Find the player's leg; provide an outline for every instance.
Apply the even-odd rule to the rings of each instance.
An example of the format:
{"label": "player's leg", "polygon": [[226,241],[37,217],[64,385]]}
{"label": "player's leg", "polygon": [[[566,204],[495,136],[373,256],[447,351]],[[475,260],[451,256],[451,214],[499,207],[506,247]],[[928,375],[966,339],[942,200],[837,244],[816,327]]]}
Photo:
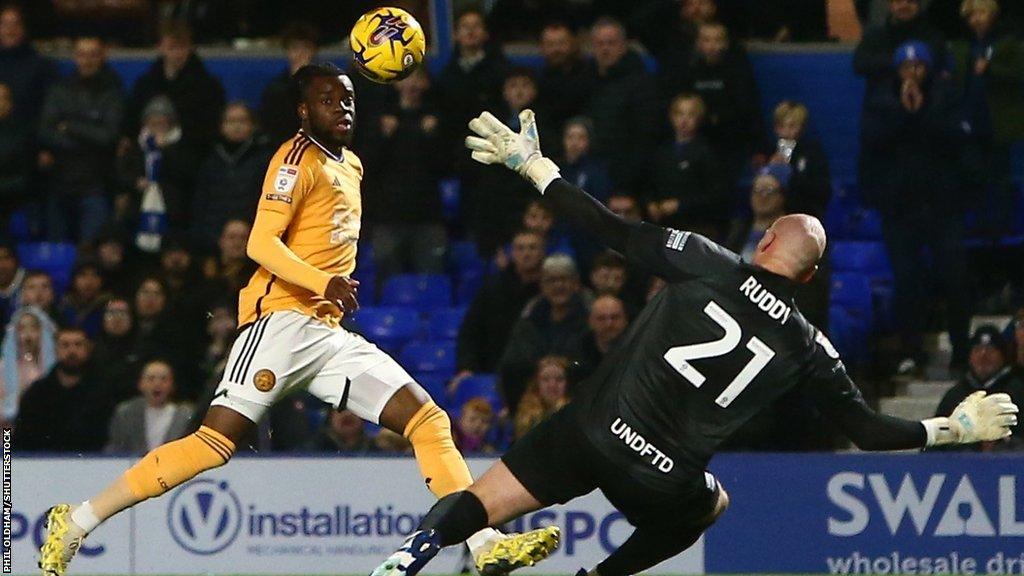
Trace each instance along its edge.
{"label": "player's leg", "polygon": [[[576,422],[567,410],[555,414],[516,443],[505,455],[468,489],[445,496],[434,505],[405,544],[374,571],[373,576],[414,576],[444,547],[462,542],[481,527],[502,523],[526,513],[552,504],[563,503],[593,490],[596,486],[586,475],[584,468],[591,454],[582,443]],[[529,555],[538,538],[546,546],[557,546],[557,531],[548,529],[510,537],[495,547],[495,554],[502,559],[490,564],[492,573],[505,573],[522,566],[531,565],[540,559]]]}
{"label": "player's leg", "polygon": [[[360,336],[338,329],[336,336],[339,342],[338,352],[327,363],[309,385],[309,391],[321,399],[340,408],[347,408],[365,420],[385,427],[404,436],[412,444],[416,460],[428,488],[439,498],[468,487],[472,482],[472,476],[452,437],[450,418],[394,359]],[[500,532],[486,527],[466,541],[474,558],[478,559],[504,537]]]}
{"label": "player's leg", "polygon": [[41,549],[40,566],[44,574],[61,576],[85,537],[101,523],[116,514],[141,502],[160,495],[203,472],[224,465],[234,453],[236,444],[250,432],[255,424],[243,415],[222,406],[213,406],[197,432],[153,449],[133,466],[98,494],[76,506],[62,504],[52,507],[47,516],[47,534]]}
{"label": "player's leg", "polygon": [[[61,576],[84,538],[101,523],[114,515],[147,499],[159,496],[203,472],[223,465],[231,458],[238,443],[248,435],[265,411],[288,387],[287,378],[270,377],[269,387],[266,379],[255,382],[257,371],[251,366],[273,366],[278,374],[284,374],[291,360],[289,351],[280,351],[266,343],[272,341],[294,341],[296,324],[277,314],[272,314],[242,331],[233,345],[221,384],[199,430],[187,436],[155,448],[100,493],[76,506],[61,504],[51,509],[47,521],[47,535],[41,550],[40,566],[45,574]],[[254,380],[246,386],[251,376]]]}
{"label": "player's leg", "polygon": [[[728,495],[720,483],[715,480],[710,512],[704,513],[695,517],[689,512],[695,508],[707,510],[702,504],[700,495],[694,498],[687,498],[674,507],[670,504],[660,505],[660,513],[647,514],[642,520],[636,522],[637,528],[623,544],[593,570],[589,572],[589,576],[626,576],[639,573],[681,553],[693,545],[705,530],[713,524],[729,505]],[[675,508],[679,513],[667,512]]]}

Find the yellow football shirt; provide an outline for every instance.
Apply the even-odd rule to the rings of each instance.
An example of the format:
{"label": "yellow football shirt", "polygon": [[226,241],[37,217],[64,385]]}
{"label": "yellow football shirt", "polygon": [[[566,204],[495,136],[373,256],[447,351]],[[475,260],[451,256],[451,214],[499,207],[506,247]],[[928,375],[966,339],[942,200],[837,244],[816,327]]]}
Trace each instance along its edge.
{"label": "yellow football shirt", "polygon": [[360,187],[363,170],[359,158],[347,148],[339,158],[301,130],[293,139],[283,144],[271,160],[265,178],[255,220],[247,246],[248,255],[260,265],[239,295],[239,326],[251,323],[274,311],[293,310],[336,325],[343,313],[335,303],[326,301],[322,296],[330,279],[335,276],[349,276],[354,270],[362,213]]}

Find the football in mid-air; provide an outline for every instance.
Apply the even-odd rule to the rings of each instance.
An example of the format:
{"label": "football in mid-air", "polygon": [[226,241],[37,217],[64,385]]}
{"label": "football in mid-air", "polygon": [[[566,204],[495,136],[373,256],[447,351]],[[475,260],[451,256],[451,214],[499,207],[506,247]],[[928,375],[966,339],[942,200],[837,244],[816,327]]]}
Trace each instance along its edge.
{"label": "football in mid-air", "polygon": [[422,63],[426,48],[426,39],[423,29],[414,17],[402,9],[391,7],[384,7],[367,12],[357,20],[350,34],[350,42],[353,66],[366,78],[379,83],[388,83],[403,79],[409,75]]}

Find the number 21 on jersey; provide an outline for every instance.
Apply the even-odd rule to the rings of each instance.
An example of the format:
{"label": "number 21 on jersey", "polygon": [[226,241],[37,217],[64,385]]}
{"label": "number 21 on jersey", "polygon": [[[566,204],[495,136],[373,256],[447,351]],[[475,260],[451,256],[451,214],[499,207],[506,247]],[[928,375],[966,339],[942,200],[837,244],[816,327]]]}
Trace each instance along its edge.
{"label": "number 21 on jersey", "polygon": [[[707,378],[689,362],[693,360],[717,357],[730,353],[740,344],[742,337],[742,329],[735,319],[715,302],[710,300],[703,312],[725,330],[724,336],[718,340],[674,347],[668,350],[664,355],[665,360],[678,372],[697,388],[701,387]],[[756,336],[752,336],[746,343],[746,349],[753,353],[752,358],[715,400],[716,405],[726,408],[741,393],[775,356],[775,352]]]}

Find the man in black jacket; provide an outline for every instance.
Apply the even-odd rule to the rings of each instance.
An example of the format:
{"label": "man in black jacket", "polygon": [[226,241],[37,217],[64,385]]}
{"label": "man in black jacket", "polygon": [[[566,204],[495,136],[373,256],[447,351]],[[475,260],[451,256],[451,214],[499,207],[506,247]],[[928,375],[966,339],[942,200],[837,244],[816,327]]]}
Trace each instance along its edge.
{"label": "man in black jacket", "polygon": [[947,298],[947,321],[953,348],[952,365],[963,368],[967,358],[968,323],[970,318],[962,208],[971,178],[971,149],[965,145],[967,134],[957,107],[957,99],[949,82],[932,71],[937,64],[927,45],[916,41],[903,44],[892,57],[892,67],[898,71],[898,78],[879,88],[866,104],[862,129],[862,149],[860,161],[860,181],[865,201],[881,213],[884,237],[892,263],[895,279],[895,305],[902,334],[905,358],[901,365],[901,372],[912,372],[922,360],[921,336],[928,311],[926,306],[933,299],[923,252],[928,246],[934,267],[933,275],[940,279]]}
{"label": "man in black jacket", "polygon": [[578,40],[572,30],[564,23],[554,23],[546,25],[541,32],[539,48],[544,61],[544,65],[537,79],[538,91],[536,106],[538,115],[548,123],[547,130],[560,130],[570,118],[579,114],[586,105],[594,79],[593,74],[587,61],[582,58],[579,51]]}
{"label": "man in black jacket", "polygon": [[495,372],[512,328],[526,303],[538,294],[541,268],[545,253],[545,238],[538,232],[524,230],[517,233],[512,240],[511,263],[503,272],[487,279],[470,305],[459,331],[457,353],[458,379],[480,372]]}
{"label": "man in black jacket", "polygon": [[108,420],[114,407],[112,398],[105,396],[90,372],[91,343],[80,328],[62,328],[57,335],[56,346],[57,364],[46,376],[32,384],[21,398],[15,427],[14,442],[19,450],[27,452],[99,452],[106,442]]}
{"label": "man in black jacket", "polygon": [[42,149],[39,155],[40,167],[49,170],[48,219],[49,238],[54,241],[91,241],[109,216],[109,178],[115,146],[123,119],[124,105],[121,77],[106,64],[106,44],[99,38],[82,37],[76,40],[74,50],[76,73],[52,87],[44,104],[40,123],[39,142]]}
{"label": "man in black jacket", "polygon": [[722,23],[709,22],[699,25],[695,52],[687,66],[676,73],[666,72],[664,76],[664,89],[673,96],[683,91],[692,92],[700,96],[707,109],[702,132],[722,162],[726,176],[730,181],[735,179],[745,167],[756,145],[762,141],[763,135],[758,92],[752,68],[746,58],[730,50],[729,32]]}
{"label": "man in black jacket", "polygon": [[945,46],[945,38],[941,32],[931,26],[922,13],[921,0],[889,0],[889,17],[884,25],[866,31],[854,54],[853,64],[855,73],[867,80],[866,99],[871,98],[872,93],[880,86],[885,87],[895,78],[896,72],[892,65],[892,56],[896,48],[908,41],[913,40],[924,42],[928,47],[935,60],[937,70],[945,70],[947,65],[947,56]]}
{"label": "man in black jacket", "polygon": [[0,10],[0,83],[9,86],[14,99],[14,109],[18,111],[16,119],[23,127],[34,131],[43,100],[50,84],[58,78],[57,67],[50,59],[40,55],[31,44],[25,25],[23,9],[9,3]]}
{"label": "man in black jacket", "polygon": [[444,121],[442,139],[447,150],[454,151],[467,121],[482,109],[492,109],[500,104],[502,84],[509,65],[498,44],[491,43],[484,13],[476,9],[468,9],[458,14],[455,20],[454,36],[456,47],[447,65],[438,77],[436,82],[437,100],[440,106],[440,118]]}
{"label": "man in black jacket", "polygon": [[593,89],[584,113],[593,120],[595,129],[592,144],[593,153],[607,162],[611,178],[618,187],[632,187],[640,176],[642,164],[654,140],[658,124],[659,109],[655,83],[649,75],[639,54],[629,48],[625,29],[617,20],[602,17],[593,26],[591,32],[595,79]]}
{"label": "man in black jacket", "polygon": [[216,138],[218,123],[225,101],[224,90],[219,80],[209,73],[202,61],[193,49],[191,33],[186,25],[174,22],[164,26],[160,32],[160,39],[157,46],[160,56],[134,85],[129,102],[125,133],[132,139],[138,133],[142,109],[157,95],[166,95],[175,106],[182,129],[184,139],[204,153]]}
{"label": "man in black jacket", "polygon": [[289,67],[270,80],[262,91],[259,109],[260,125],[272,144],[276,146],[294,135],[300,126],[296,108],[297,104],[291,79],[292,74],[303,66],[312,62],[317,53],[317,30],[311,24],[301,22],[292,24],[285,28],[281,35],[281,39]]}
{"label": "man in black jacket", "polygon": [[193,239],[209,252],[215,247],[225,223],[233,219],[251,221],[254,217],[267,164],[273,153],[255,133],[255,121],[252,110],[243,102],[233,102],[226,107],[221,122],[220,137],[198,171],[191,214]]}
{"label": "man in black jacket", "polygon": [[447,244],[438,189],[440,158],[443,151],[439,149],[439,118],[427,98],[431,84],[426,72],[421,68],[407,78],[393,85],[399,103],[364,126],[365,144],[360,150],[365,168],[364,187],[371,192],[363,196],[363,207],[366,222],[371,225],[370,236],[378,272],[378,287],[390,276],[402,272],[443,273]]}

